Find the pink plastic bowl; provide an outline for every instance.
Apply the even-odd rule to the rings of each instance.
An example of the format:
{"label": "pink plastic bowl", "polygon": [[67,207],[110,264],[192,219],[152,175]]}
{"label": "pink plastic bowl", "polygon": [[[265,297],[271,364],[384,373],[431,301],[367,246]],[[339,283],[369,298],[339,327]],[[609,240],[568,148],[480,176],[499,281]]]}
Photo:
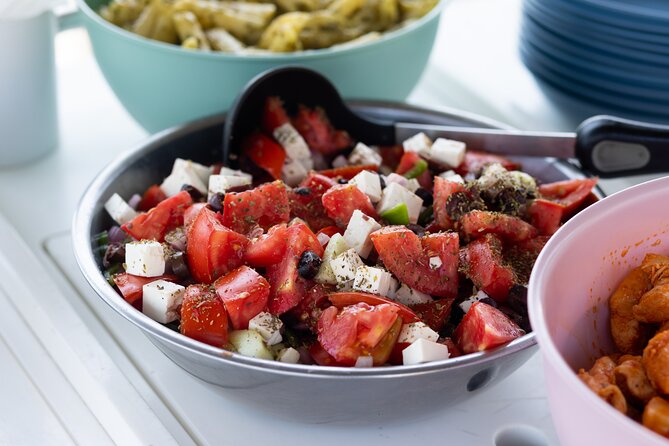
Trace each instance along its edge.
{"label": "pink plastic bowl", "polygon": [[669,253],[669,176],[636,186],[610,196],[589,207],[573,218],[550,239],[534,266],[529,285],[529,313],[531,322],[543,355],[547,389],[552,415],[562,445],[668,445],[669,441],[616,411],[591,391],[577,378],[576,371],[581,367],[589,369],[596,358],[614,350],[610,336],[608,300],[611,293],[626,274],[641,262],[647,252]]}

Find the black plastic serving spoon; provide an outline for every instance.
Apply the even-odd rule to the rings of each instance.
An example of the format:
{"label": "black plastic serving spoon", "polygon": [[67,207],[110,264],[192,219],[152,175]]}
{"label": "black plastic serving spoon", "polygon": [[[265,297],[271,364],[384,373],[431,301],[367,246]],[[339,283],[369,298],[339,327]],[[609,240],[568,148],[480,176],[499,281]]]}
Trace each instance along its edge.
{"label": "black plastic serving spoon", "polygon": [[239,95],[228,112],[224,127],[223,154],[226,163],[232,147],[238,145],[243,138],[257,128],[266,98],[270,96],[279,96],[290,113],[300,104],[322,107],[335,127],[347,130],[355,139],[376,145],[388,145],[398,143],[422,131],[432,138],[441,137],[463,141],[470,147],[499,154],[563,158],[576,158],[584,169],[603,178],[669,171],[669,126],[658,125],[633,121],[610,116],[594,116],[583,122],[574,133],[535,132],[443,126],[398,122],[383,122],[361,117],[349,109],[332,83],[319,73],[302,67],[283,67],[264,72],[252,80]]}

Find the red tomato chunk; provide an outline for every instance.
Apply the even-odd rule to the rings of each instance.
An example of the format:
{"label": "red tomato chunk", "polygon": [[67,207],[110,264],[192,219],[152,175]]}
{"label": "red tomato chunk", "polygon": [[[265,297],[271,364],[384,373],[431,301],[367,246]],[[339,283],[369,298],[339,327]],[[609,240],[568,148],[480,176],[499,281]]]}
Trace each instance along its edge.
{"label": "red tomato chunk", "polygon": [[472,353],[482,351],[499,346],[523,335],[525,332],[521,329],[503,313],[499,310],[491,306],[481,302],[475,302],[459,324],[454,333],[454,337],[459,348],[465,353]]}
{"label": "red tomato chunk", "polygon": [[[371,234],[373,244],[385,266],[392,273],[402,282],[419,291],[440,297],[456,297],[459,278],[457,274],[459,239],[457,233],[441,233],[429,235],[421,240],[415,233],[403,226],[387,226]],[[431,256],[439,257],[442,265],[437,268],[433,268],[429,265]]]}
{"label": "red tomato chunk", "polygon": [[201,209],[187,233],[187,251],[188,265],[193,278],[199,282],[209,284],[221,276],[242,265],[245,249],[249,242],[246,237],[222,225],[219,219],[220,215],[205,207]]}
{"label": "red tomato chunk", "polygon": [[367,195],[354,185],[344,184],[331,187],[322,197],[322,203],[329,217],[333,219],[339,227],[345,228],[349,221],[353,213],[356,209],[373,218],[378,218],[376,211]]}
{"label": "red tomato chunk", "polygon": [[270,286],[266,279],[254,270],[246,266],[241,267],[216,280],[214,284],[217,294],[222,301],[229,316],[232,328],[236,330],[247,329],[250,320],[261,312],[266,309],[270,290]]}
{"label": "red tomato chunk", "polygon": [[222,302],[213,289],[205,285],[191,285],[186,288],[181,309],[181,315],[180,332],[189,337],[217,347],[225,347],[228,341],[228,316],[225,308]]}
{"label": "red tomato chunk", "polygon": [[290,208],[286,186],[280,180],[270,183],[264,184],[252,190],[235,193],[227,193],[224,200],[223,221],[224,225],[241,234],[246,234],[255,227],[259,226],[266,230],[276,224],[289,222],[290,216]]}
{"label": "red tomato chunk", "polygon": [[192,203],[192,198],[185,190],[175,195],[162,201],[149,211],[141,214],[128,223],[122,226],[122,229],[137,240],[141,240],[145,239],[150,240],[163,241],[165,234],[171,230],[183,225],[184,221],[184,212]]}

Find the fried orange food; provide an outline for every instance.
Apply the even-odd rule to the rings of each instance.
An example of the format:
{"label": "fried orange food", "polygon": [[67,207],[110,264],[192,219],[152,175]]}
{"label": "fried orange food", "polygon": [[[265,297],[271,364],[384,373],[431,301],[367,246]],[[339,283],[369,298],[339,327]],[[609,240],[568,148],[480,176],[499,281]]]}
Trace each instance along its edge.
{"label": "fried orange food", "polygon": [[598,395],[613,407],[661,435],[669,438],[669,402],[665,397],[669,396],[669,257],[658,254],[647,254],[639,267],[633,269],[621,282],[609,298],[611,336],[618,351],[597,359],[589,372],[581,368],[578,373],[579,378]]}

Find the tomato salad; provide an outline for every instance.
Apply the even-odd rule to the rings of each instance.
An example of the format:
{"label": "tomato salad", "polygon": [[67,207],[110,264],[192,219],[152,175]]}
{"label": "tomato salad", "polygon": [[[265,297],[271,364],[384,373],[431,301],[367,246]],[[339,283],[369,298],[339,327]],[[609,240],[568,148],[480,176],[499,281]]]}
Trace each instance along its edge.
{"label": "tomato salad", "polygon": [[291,117],[278,97],[269,97],[256,130],[241,143],[235,169],[221,165],[207,166],[177,158],[168,178],[126,201],[115,193],[104,206],[117,223],[97,239],[107,278],[127,302],[153,319],[195,340],[250,356],[292,363],[364,367],[423,363],[491,349],[531,331],[526,309],[526,286],[532,265],[545,243],[564,221],[591,201],[596,179],[577,179],[541,185],[514,162],[500,156],[467,149],[464,143],[440,138],[432,141],[422,132],[394,147],[370,147],[331,125],[323,109],[301,106]]}

